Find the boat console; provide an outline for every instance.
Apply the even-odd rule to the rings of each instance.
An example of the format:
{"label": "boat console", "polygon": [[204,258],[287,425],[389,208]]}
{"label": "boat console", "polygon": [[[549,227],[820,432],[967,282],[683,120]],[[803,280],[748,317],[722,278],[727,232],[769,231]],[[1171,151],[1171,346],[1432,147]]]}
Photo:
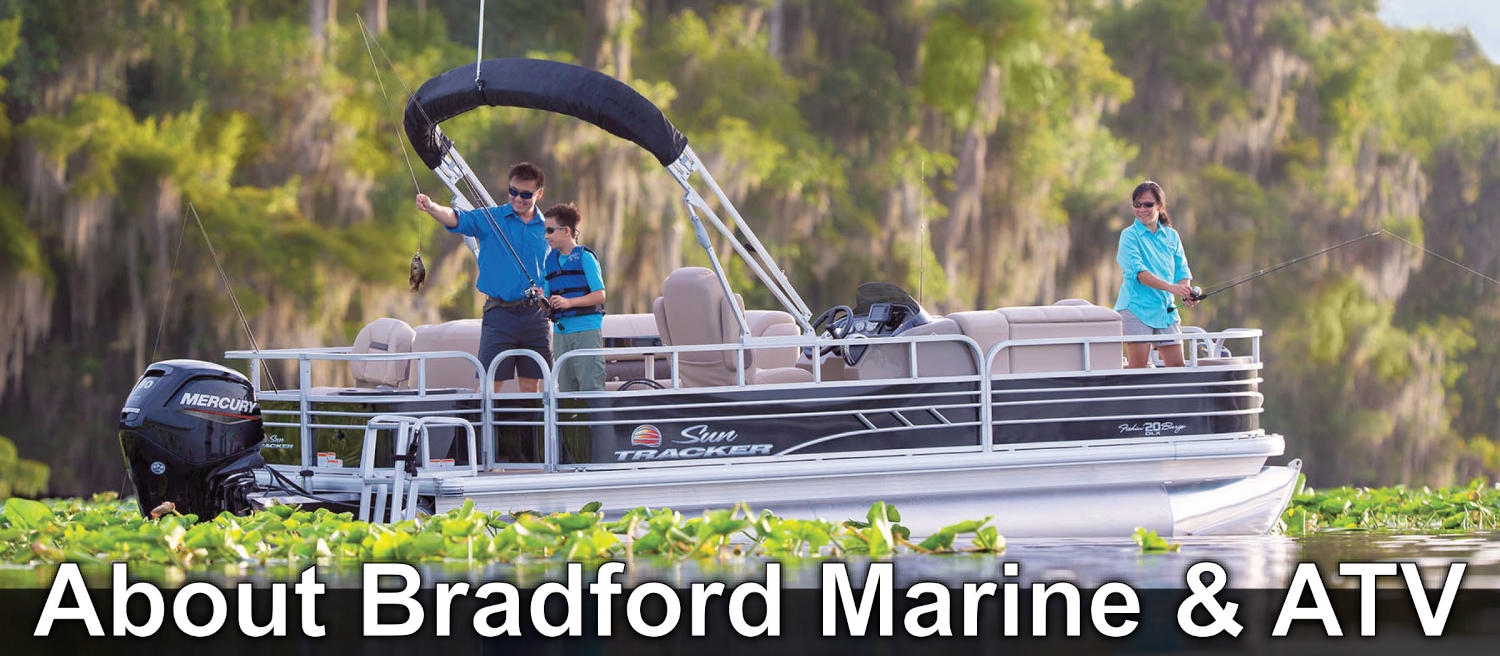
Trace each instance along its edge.
{"label": "boat console", "polygon": [[[933,319],[910,295],[897,285],[884,282],[865,282],[856,290],[854,307],[839,305],[829,308],[812,322],[813,328],[823,336],[831,339],[892,337],[914,328],[932,323]],[[849,368],[857,367],[867,348],[863,345],[825,346],[819,352],[824,356],[833,355],[842,357]],[[812,361],[812,347],[805,347],[803,353],[805,363]]]}

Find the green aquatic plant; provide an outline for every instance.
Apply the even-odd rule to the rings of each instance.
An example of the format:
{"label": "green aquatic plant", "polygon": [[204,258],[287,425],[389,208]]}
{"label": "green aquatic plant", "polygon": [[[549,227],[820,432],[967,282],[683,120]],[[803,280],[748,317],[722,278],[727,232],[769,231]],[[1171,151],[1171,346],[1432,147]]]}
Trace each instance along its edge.
{"label": "green aquatic plant", "polygon": [[1137,527],[1132,537],[1143,553],[1153,553],[1176,552],[1181,548],[1181,544],[1171,542],[1160,536],[1153,530]]}
{"label": "green aquatic plant", "polygon": [[1304,489],[1295,494],[1282,517],[1285,533],[1292,535],[1305,535],[1315,531],[1340,530],[1463,531],[1482,531],[1500,528],[1496,513],[1500,510],[1500,488],[1477,478],[1466,486],[1437,488],[1396,486],[1383,488],[1339,487],[1322,490]]}
{"label": "green aquatic plant", "polygon": [[0,501],[14,494],[29,496],[35,496],[43,493],[47,486],[50,470],[46,464],[20,457],[14,443],[4,436],[0,436]]}
{"label": "green aquatic plant", "polygon": [[833,522],[778,517],[766,510],[757,514],[744,504],[687,518],[675,510],[636,508],[608,521],[595,502],[573,512],[558,513],[479,511],[471,501],[445,513],[385,525],[355,520],[352,514],[279,505],[244,517],[225,513],[206,520],[172,511],[156,520],[142,517],[133,501],[120,501],[111,494],[93,498],[40,501],[9,499],[0,512],[0,562],[31,566],[70,562],[98,565],[119,561],[190,571],[218,567],[321,564],[348,565],[366,562],[451,563],[528,562],[541,560],[592,561],[611,559],[659,558],[672,561],[748,556],[787,559],[857,555],[879,558],[904,553],[953,553],[958,536],[973,534],[973,551],[996,553],[1004,549],[1004,540],[986,518],[947,526],[918,544],[913,543],[894,506],[880,501],[872,505],[864,521]]}

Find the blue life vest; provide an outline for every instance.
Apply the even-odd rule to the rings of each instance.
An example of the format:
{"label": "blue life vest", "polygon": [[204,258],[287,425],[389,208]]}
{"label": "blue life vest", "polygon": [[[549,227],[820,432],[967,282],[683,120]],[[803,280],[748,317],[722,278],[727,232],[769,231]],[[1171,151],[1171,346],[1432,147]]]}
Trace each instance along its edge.
{"label": "blue life vest", "polygon": [[[548,253],[544,268],[550,292],[567,298],[578,298],[591,292],[585,274],[580,265],[574,265],[578,268],[563,269],[558,251],[554,249]],[[606,311],[601,303],[590,306],[573,307],[561,310],[553,310],[553,317],[564,318],[596,314],[603,315]],[[598,263],[598,256],[586,246],[579,245],[574,247],[593,255]],[[582,262],[582,256],[570,259],[575,262]],[[600,263],[600,278],[604,277]]]}

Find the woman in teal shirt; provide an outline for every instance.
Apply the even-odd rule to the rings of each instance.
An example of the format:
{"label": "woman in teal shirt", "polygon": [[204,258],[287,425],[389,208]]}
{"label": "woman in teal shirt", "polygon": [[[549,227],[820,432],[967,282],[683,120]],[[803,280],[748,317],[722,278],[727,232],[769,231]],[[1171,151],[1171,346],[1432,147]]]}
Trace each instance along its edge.
{"label": "woman in teal shirt", "polygon": [[[1131,196],[1135,220],[1121,232],[1117,255],[1124,277],[1114,309],[1121,313],[1124,335],[1181,334],[1180,318],[1173,308],[1174,296],[1182,299],[1182,306],[1192,307],[1197,304],[1190,285],[1192,276],[1180,237],[1172,226],[1164,204],[1165,196],[1160,185],[1147,180],[1136,187]],[[1124,345],[1129,368],[1149,367],[1150,348],[1155,345],[1166,366],[1184,366],[1182,342],[1176,338],[1153,342],[1129,342]]]}

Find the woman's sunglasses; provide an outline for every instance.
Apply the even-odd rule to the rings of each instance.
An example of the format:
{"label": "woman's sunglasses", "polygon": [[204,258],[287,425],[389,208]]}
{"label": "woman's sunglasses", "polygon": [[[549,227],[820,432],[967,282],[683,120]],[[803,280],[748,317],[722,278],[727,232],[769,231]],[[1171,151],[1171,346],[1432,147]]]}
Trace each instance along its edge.
{"label": "woman's sunglasses", "polygon": [[532,199],[535,193],[534,191],[523,191],[519,190],[514,187],[510,187],[508,191],[510,196],[515,197],[519,197],[525,200],[528,200]]}
{"label": "woman's sunglasses", "polygon": [[1149,202],[1134,202],[1133,205],[1136,208],[1145,208],[1149,209],[1155,207],[1156,203],[1148,201]]}

